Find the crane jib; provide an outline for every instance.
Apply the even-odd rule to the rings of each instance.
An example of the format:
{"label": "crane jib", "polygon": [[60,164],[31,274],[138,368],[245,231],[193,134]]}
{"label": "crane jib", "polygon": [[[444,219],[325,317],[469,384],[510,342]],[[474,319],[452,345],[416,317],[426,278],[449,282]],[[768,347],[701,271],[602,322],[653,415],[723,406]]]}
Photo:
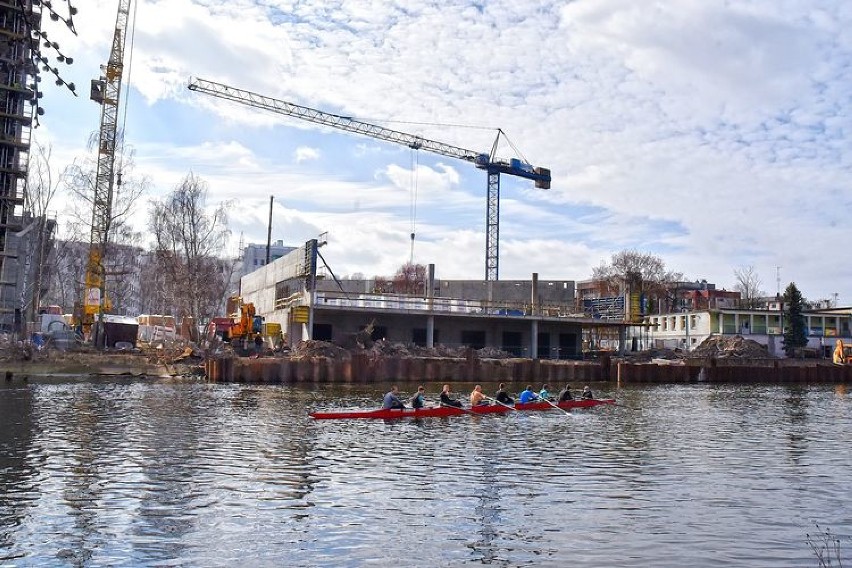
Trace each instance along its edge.
{"label": "crane jib", "polygon": [[470,162],[488,173],[488,185],[486,227],[486,280],[498,280],[499,224],[499,174],[506,174],[534,181],[537,189],[550,189],[551,173],[548,168],[536,167],[520,159],[498,160],[493,157],[497,144],[496,140],[491,153],[476,152],[448,144],[393,130],[347,117],[276,99],[208,80],[192,78],[188,85],[188,89],[242,104],[378,139],[401,144],[413,149],[422,150]]}

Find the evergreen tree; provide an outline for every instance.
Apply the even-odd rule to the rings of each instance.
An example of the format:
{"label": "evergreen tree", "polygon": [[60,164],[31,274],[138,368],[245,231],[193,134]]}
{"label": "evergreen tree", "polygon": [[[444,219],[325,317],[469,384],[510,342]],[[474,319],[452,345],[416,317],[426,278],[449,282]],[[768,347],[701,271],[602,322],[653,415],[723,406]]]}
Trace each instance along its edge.
{"label": "evergreen tree", "polygon": [[790,283],[784,293],[784,318],[783,345],[785,353],[789,357],[795,356],[796,352],[807,345],[807,332],[805,324],[805,318],[803,314],[804,300],[800,292],[794,283]]}

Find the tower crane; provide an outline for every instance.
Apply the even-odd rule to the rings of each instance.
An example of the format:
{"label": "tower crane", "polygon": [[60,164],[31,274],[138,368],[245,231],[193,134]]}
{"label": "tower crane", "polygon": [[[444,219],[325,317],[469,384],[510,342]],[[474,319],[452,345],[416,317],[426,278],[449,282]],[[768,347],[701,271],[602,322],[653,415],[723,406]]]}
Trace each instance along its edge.
{"label": "tower crane", "polygon": [[188,84],[188,89],[234,102],[386,141],[404,145],[417,150],[421,149],[437,154],[470,162],[487,173],[486,258],[485,281],[497,280],[499,273],[499,221],[500,173],[511,175],[535,181],[536,188],[549,189],[551,180],[550,169],[535,167],[519,159],[500,160],[495,157],[500,130],[490,153],[478,152],[371,124],[348,117],[333,114],[273,98],[208,80],[193,77]]}
{"label": "tower crane", "polygon": [[[97,167],[93,200],[93,209],[88,260],[86,269],[82,321],[84,329],[88,331],[95,322],[95,316],[103,314],[104,310],[109,310],[110,304],[105,293],[105,255],[112,219],[112,205],[115,181],[115,157],[119,108],[126,42],[126,34],[131,0],[119,0],[116,22],[109,59],[100,78],[92,80],[90,98],[101,105],[101,112],[98,143]],[[117,182],[121,184],[120,173]],[[96,332],[95,339],[99,339]]]}

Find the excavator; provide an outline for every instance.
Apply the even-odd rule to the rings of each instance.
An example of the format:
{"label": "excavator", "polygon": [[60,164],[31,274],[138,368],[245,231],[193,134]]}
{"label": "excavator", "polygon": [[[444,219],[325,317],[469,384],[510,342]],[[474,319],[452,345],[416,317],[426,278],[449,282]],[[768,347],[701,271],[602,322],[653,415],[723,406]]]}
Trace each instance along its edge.
{"label": "excavator", "polygon": [[246,355],[256,350],[255,339],[259,333],[262,340],[263,349],[270,348],[277,350],[283,347],[284,339],[281,325],[277,323],[266,323],[264,317],[257,315],[254,303],[244,302],[240,296],[231,296],[227,302],[227,308],[228,318],[214,318],[214,329],[219,328],[222,321],[227,322],[227,339],[238,353]]}
{"label": "excavator", "polygon": [[227,302],[227,312],[233,323],[230,328],[228,335],[231,343],[234,348],[240,351],[249,351],[253,344],[253,340],[256,334],[263,332],[263,316],[257,316],[254,304],[249,302],[247,303],[239,296],[231,296]]}

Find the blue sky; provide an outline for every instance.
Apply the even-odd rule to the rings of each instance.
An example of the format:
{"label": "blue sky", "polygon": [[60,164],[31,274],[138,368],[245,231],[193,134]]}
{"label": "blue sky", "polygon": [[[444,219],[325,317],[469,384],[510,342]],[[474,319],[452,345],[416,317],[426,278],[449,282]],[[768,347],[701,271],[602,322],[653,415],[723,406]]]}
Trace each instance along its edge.
{"label": "blue sky", "polygon": [[[485,270],[486,174],[467,163],[312,125],[187,91],[189,77],[200,77],[331,112],[368,120],[501,127],[530,163],[552,169],[552,189],[538,190],[525,180],[502,175],[500,278],[584,279],[619,250],[636,249],[660,255],[670,269],[732,289],[735,269],[754,265],[768,294],[794,280],[808,299],[838,298],[841,305],[852,305],[852,192],[849,188],[852,79],[852,5],[840,1],[676,0],[638,3],[626,0],[526,1],[233,1],[145,0],[134,5],[136,25],[126,93],[128,142],[136,148],[139,169],[152,177],[150,199],[165,194],[191,170],[208,182],[210,205],[228,200],[234,253],[240,234],[245,242],[266,242],[269,195],[274,195],[273,238],[296,244],[328,231],[324,255],[337,275],[389,275],[410,258],[410,231],[415,228],[414,262],[435,264],[440,278],[483,278]],[[87,99],[88,85],[108,56],[118,2],[76,1],[78,38],[62,38],[63,51],[76,59],[65,75],[82,87],[79,99],[47,84],[44,105],[48,110],[34,138],[52,144],[57,168],[84,154],[86,139],[99,126],[98,106]],[[492,129],[388,123],[389,127],[475,150],[489,151],[495,135]],[[143,224],[148,205],[140,203],[137,217]],[[516,157],[507,144],[497,154]]]}

